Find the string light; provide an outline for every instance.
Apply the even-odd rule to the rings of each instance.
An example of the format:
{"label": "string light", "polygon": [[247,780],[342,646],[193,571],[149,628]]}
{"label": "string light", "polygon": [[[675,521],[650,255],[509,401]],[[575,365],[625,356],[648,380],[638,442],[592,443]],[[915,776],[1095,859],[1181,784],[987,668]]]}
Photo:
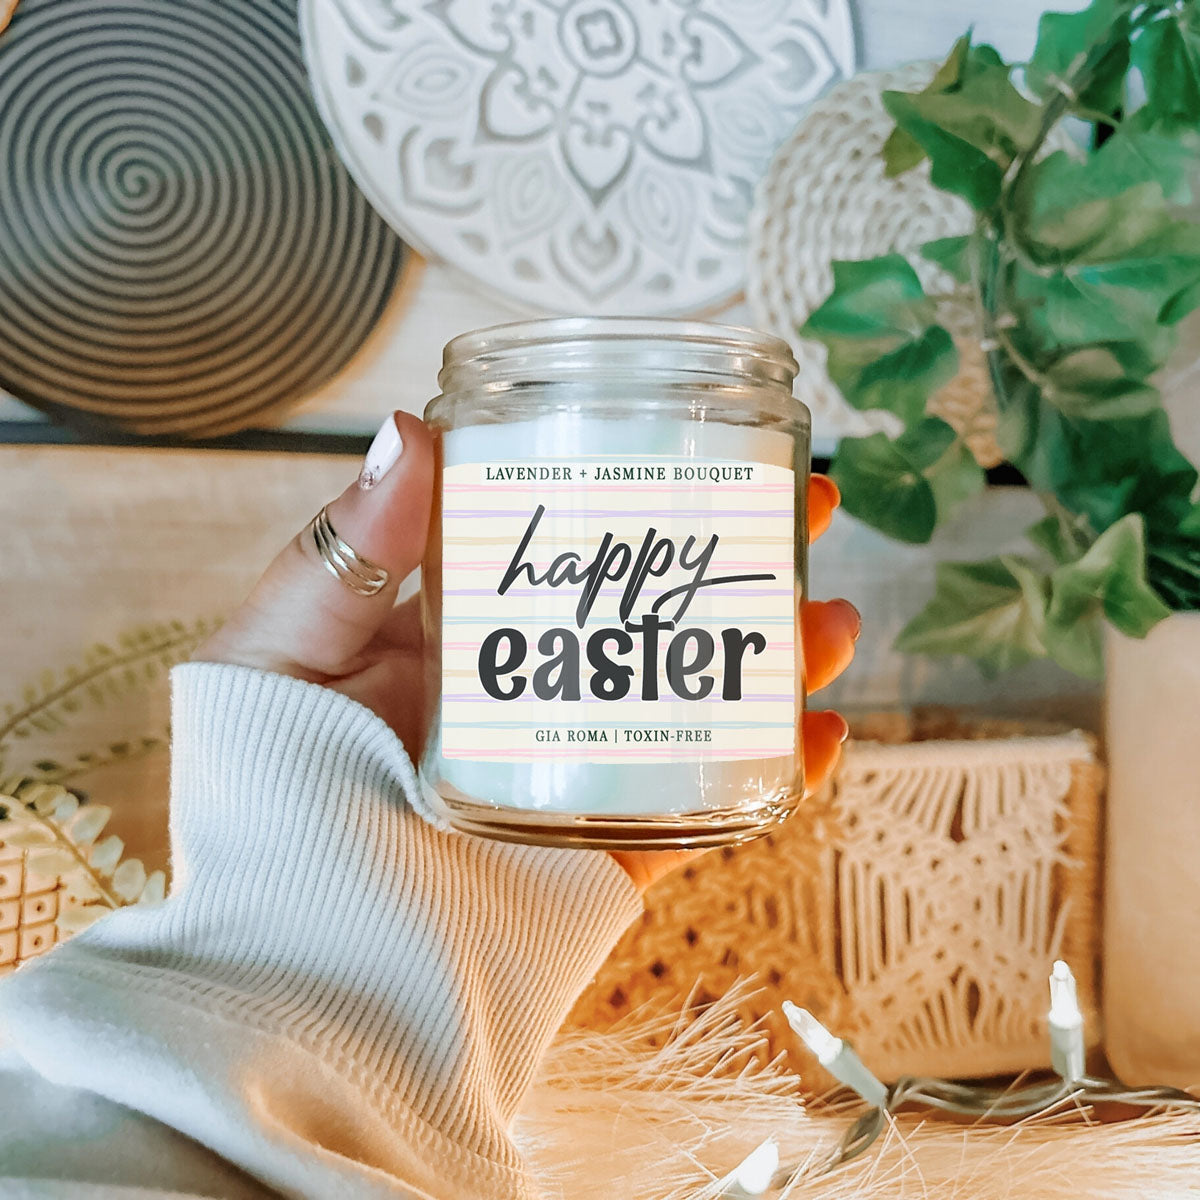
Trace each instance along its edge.
{"label": "string light", "polygon": [[1085,1049],[1083,1016],[1078,1004],[1075,978],[1066,961],[1056,960],[1050,978],[1051,1007],[1048,1016],[1051,1047],[1051,1065],[1065,1083],[1074,1084],[1083,1079],[1085,1072]]}
{"label": "string light", "polygon": [[753,1200],[764,1195],[772,1186],[772,1182],[778,1172],[780,1157],[778,1147],[773,1138],[769,1138],[757,1147],[720,1183],[722,1200]]}
{"label": "string light", "polygon": [[847,1043],[835,1037],[807,1010],[785,1001],[782,1007],[789,1024],[824,1068],[840,1082],[854,1091],[865,1101],[874,1107],[887,1105],[888,1091],[884,1084],[871,1073]]}
{"label": "string light", "polygon": [[[1087,1076],[1084,1017],[1078,1003],[1076,980],[1066,961],[1055,961],[1049,980],[1051,1002],[1048,1017],[1051,1062],[1056,1078],[1049,1081],[1002,1089],[930,1078],[904,1077],[887,1087],[868,1069],[849,1044],[835,1035],[807,1010],[785,1001],[782,1009],[789,1024],[819,1063],[870,1107],[850,1127],[821,1171],[827,1172],[865,1153],[886,1129],[890,1115],[909,1105],[984,1120],[1006,1122],[1051,1113],[1071,1104],[1081,1108],[1101,1102],[1118,1103],[1140,1108],[1200,1111],[1200,1100],[1174,1087],[1129,1087],[1117,1080]],[[728,1178],[730,1187],[720,1195],[731,1198],[765,1197],[786,1188],[809,1167],[773,1168],[766,1179],[764,1147],[770,1145],[779,1161],[773,1141],[757,1148]],[[738,1173],[747,1166],[750,1174]]]}

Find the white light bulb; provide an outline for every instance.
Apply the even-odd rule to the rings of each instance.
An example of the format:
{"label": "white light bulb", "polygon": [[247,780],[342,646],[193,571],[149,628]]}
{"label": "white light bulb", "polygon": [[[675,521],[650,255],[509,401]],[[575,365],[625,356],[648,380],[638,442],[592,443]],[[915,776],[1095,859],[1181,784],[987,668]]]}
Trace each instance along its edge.
{"label": "white light bulb", "polygon": [[1069,1028],[1082,1023],[1083,1017],[1078,1004],[1076,980],[1067,963],[1058,959],[1054,964],[1049,980],[1051,1003],[1049,1018],[1050,1024],[1063,1028]]}
{"label": "white light bulb", "polygon": [[732,1174],[729,1181],[749,1196],[761,1196],[771,1186],[771,1182],[779,1166],[780,1158],[778,1147],[773,1139],[768,1139],[748,1155]]}
{"label": "white light bulb", "polygon": [[837,1038],[807,1010],[785,1000],[782,1005],[782,1010],[792,1029],[801,1039],[822,1065],[827,1067],[843,1050],[843,1042]]}
{"label": "white light bulb", "polygon": [[1049,980],[1051,1003],[1048,1019],[1051,1064],[1056,1073],[1069,1085],[1074,1085],[1085,1076],[1086,1049],[1083,1016],[1078,1004],[1076,981],[1066,961],[1058,960],[1054,964]]}

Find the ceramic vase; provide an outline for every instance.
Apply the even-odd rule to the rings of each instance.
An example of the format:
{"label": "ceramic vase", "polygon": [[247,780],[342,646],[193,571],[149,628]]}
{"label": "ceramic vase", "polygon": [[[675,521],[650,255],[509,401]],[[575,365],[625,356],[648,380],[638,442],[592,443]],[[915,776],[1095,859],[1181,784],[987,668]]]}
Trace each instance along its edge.
{"label": "ceramic vase", "polygon": [[1200,872],[1200,613],[1173,614],[1141,641],[1110,632],[1108,641],[1107,735],[1110,770],[1107,824],[1104,954],[1104,1010],[1107,1053],[1115,1073],[1131,1084],[1160,1083],[1184,1087],[1200,1084],[1200,904],[1195,893]]}

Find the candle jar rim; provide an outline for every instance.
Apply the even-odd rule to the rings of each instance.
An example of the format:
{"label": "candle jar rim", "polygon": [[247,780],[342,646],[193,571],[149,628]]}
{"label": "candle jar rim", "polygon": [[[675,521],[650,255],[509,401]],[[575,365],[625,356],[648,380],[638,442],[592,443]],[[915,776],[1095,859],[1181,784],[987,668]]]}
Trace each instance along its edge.
{"label": "candle jar rim", "polygon": [[652,390],[705,392],[717,399],[754,398],[774,416],[796,419],[804,409],[790,397],[798,367],[789,345],[778,337],[752,329],[706,321],[631,317],[559,317],[509,323],[460,335],[446,345],[439,380],[441,395],[431,405],[430,415],[441,400],[487,404],[502,398],[510,405],[525,396],[531,408],[544,403],[546,389],[569,388],[573,402],[586,404],[589,391],[601,400],[606,385],[639,383]]}

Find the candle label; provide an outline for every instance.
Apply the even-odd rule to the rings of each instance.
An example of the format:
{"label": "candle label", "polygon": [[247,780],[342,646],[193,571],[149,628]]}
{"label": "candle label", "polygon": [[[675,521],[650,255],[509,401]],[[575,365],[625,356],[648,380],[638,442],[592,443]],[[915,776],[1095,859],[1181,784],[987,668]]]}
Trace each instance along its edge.
{"label": "candle label", "polygon": [[506,762],[561,760],[613,763],[761,759],[793,755],[797,706],[794,472],[782,466],[745,461],[600,456],[458,464],[445,467],[443,483],[443,634],[442,755],[448,759]]}

